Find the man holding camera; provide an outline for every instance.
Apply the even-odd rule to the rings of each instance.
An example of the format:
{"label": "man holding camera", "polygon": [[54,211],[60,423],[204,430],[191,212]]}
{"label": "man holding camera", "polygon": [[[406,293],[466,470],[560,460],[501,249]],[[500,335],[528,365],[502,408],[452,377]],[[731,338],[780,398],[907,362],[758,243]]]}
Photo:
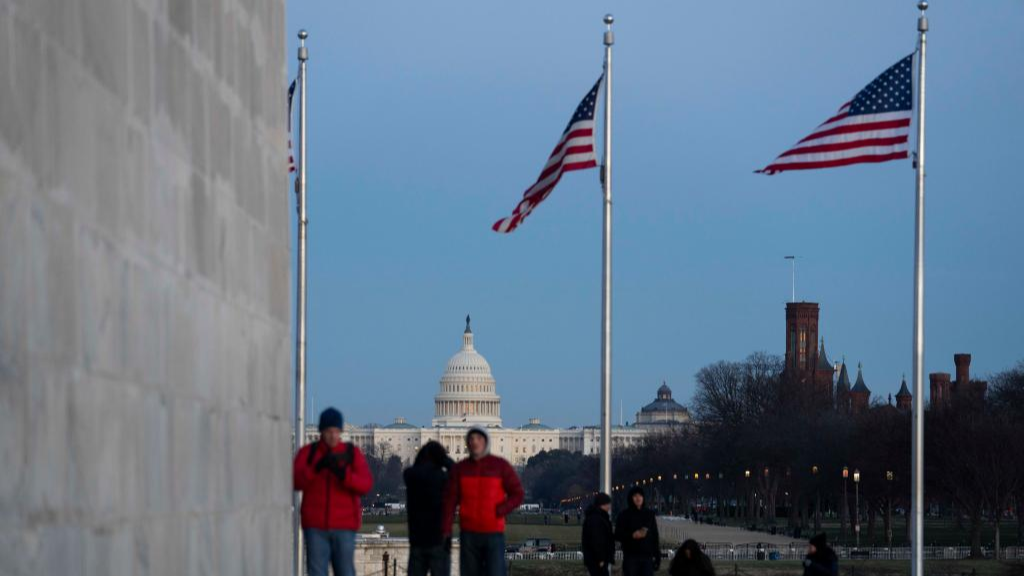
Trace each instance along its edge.
{"label": "man holding camera", "polygon": [[336,576],[355,576],[354,561],[355,534],[361,526],[362,516],[361,497],[372,489],[372,478],[365,458],[360,450],[352,444],[341,442],[343,419],[337,408],[329,407],[321,413],[319,423],[321,439],[300,449],[294,460],[293,471],[294,489],[303,493],[301,509],[301,522],[306,545],[307,569],[309,576],[327,576],[330,563]]}

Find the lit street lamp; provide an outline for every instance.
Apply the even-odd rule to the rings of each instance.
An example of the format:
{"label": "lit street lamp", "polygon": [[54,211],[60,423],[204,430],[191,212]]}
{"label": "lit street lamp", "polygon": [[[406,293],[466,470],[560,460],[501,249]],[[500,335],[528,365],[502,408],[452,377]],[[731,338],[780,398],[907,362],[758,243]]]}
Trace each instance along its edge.
{"label": "lit street lamp", "polygon": [[849,476],[849,469],[845,465],[842,469],[843,487],[843,498],[841,510],[841,535],[844,541],[844,544],[849,543],[846,540],[846,532],[848,516],[848,503],[847,480]]}
{"label": "lit street lamp", "polygon": [[859,501],[859,490],[860,474],[859,470],[855,469],[853,475],[855,486],[855,522],[854,526],[855,536],[855,544],[858,549],[860,545]]}

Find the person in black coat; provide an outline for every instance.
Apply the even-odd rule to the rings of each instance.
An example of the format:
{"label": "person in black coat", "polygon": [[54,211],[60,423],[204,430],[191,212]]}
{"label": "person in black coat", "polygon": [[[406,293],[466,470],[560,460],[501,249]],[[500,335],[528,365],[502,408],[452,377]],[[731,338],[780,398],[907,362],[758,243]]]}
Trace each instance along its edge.
{"label": "person in black coat", "polygon": [[810,540],[807,555],[803,562],[804,569],[803,576],[838,576],[838,558],[834,551],[827,543],[827,538],[825,533],[821,533]]}
{"label": "person in black coat", "polygon": [[610,518],[611,499],[607,494],[602,492],[595,497],[594,501],[586,510],[582,531],[582,542],[583,562],[591,576],[608,576],[610,568],[614,563],[615,549],[615,543],[612,525]]}
{"label": "person in black coat", "polygon": [[660,544],[657,525],[654,512],[644,507],[644,493],[640,487],[633,487],[628,493],[626,509],[620,513],[616,521],[615,532],[615,539],[621,543],[623,554],[623,576],[650,576],[660,567],[661,557]]}
{"label": "person in black coat", "polygon": [[669,572],[670,576],[715,576],[715,572],[709,557],[702,551],[698,543],[692,539],[684,541],[675,554],[669,566]]}
{"label": "person in black coat", "polygon": [[404,471],[403,476],[407,491],[407,516],[410,550],[407,570],[408,576],[425,576],[428,572],[434,576],[447,576],[450,572],[450,561],[451,539],[442,535],[442,510],[443,492],[448,479],[448,473],[454,464],[442,445],[431,440],[421,448],[416,457],[413,465]]}

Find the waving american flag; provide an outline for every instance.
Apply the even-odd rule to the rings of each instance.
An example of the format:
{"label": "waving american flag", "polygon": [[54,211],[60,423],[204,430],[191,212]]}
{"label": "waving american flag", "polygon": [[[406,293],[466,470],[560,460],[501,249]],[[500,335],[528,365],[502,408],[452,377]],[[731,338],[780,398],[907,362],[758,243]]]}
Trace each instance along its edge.
{"label": "waving american flag", "polygon": [[495,222],[492,228],[495,232],[506,233],[513,232],[531,212],[537,206],[547,198],[565,172],[593,168],[597,166],[594,148],[594,120],[597,96],[603,74],[579,104],[536,182],[526,190],[521,201],[510,216]]}
{"label": "waving american flag", "polygon": [[874,163],[907,158],[908,136],[912,113],[912,53],[890,67],[840,108],[837,114],[829,119],[766,167],[755,172],[771,175],[783,171],[828,168],[860,163]]}

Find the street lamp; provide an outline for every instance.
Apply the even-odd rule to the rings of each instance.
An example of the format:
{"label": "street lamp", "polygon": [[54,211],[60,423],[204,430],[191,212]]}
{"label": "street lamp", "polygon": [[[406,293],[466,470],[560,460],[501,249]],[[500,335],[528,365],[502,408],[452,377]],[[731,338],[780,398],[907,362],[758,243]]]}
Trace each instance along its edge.
{"label": "street lamp", "polygon": [[747,515],[746,513],[748,523],[749,523],[751,515],[753,509],[750,491],[749,483],[751,472],[748,468],[744,471],[745,483],[746,500],[747,510]]}
{"label": "street lamp", "polygon": [[855,486],[855,522],[854,526],[855,536],[855,545],[859,549],[860,541],[859,506],[859,491],[860,473],[858,469],[855,469],[853,475]]}
{"label": "street lamp", "polygon": [[818,481],[819,467],[816,465],[812,465],[811,471],[816,491],[815,516],[814,520],[815,532],[820,532],[821,528],[820,509],[820,486]]}
{"label": "street lamp", "polygon": [[893,533],[892,526],[891,486],[894,478],[894,474],[891,470],[887,470],[885,476],[887,483],[887,490],[886,531],[887,547],[892,548],[892,537]]}
{"label": "street lamp", "polygon": [[847,466],[842,467],[843,489],[843,497],[841,511],[841,534],[845,544],[849,544],[846,540],[846,533],[848,517],[848,501],[847,480],[849,476],[849,470]]}

